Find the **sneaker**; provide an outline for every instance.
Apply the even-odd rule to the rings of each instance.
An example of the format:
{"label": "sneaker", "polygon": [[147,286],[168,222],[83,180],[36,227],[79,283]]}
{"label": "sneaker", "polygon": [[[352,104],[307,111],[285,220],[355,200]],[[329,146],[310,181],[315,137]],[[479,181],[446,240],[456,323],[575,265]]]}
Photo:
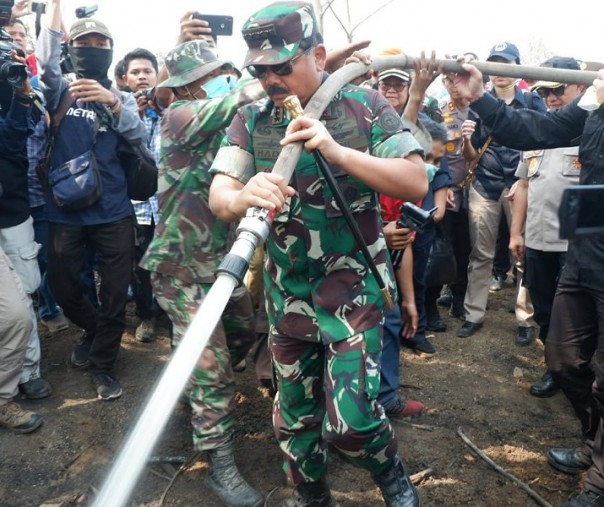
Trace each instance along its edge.
{"label": "sneaker", "polygon": [[17,433],[29,433],[34,431],[42,425],[43,421],[42,417],[38,414],[24,409],[18,404],[13,401],[10,401],[4,405],[0,406],[0,426],[8,428]]}
{"label": "sneaker", "polygon": [[445,306],[446,307],[451,305],[453,301],[453,295],[450,288],[447,286],[442,292],[440,297],[438,298],[437,299],[437,304],[441,306]]}
{"label": "sneaker", "polygon": [[434,346],[427,338],[418,343],[411,343],[407,340],[401,340],[401,345],[412,350],[416,354],[422,357],[431,357],[437,352]]}
{"label": "sneaker", "polygon": [[489,288],[489,292],[496,292],[502,290],[503,288],[504,283],[505,279],[501,276],[494,276],[491,281]]}
{"label": "sneaker", "polygon": [[57,317],[47,320],[42,319],[41,323],[48,328],[48,331],[52,334],[65,330],[69,328],[69,322],[67,318],[61,313]]}
{"label": "sneaker", "polygon": [[143,343],[147,343],[151,342],[155,340],[156,336],[155,330],[156,324],[155,318],[150,319],[146,319],[141,321],[135,332],[135,336],[136,340]]}
{"label": "sneaker", "polygon": [[52,393],[52,389],[49,383],[44,379],[40,377],[31,378],[26,382],[19,385],[19,389],[22,394],[29,399],[41,399],[49,397]]}
{"label": "sneaker", "polygon": [[99,399],[106,400],[116,399],[122,395],[122,389],[118,380],[106,373],[97,373],[92,375],[92,381],[96,388]]}
{"label": "sneaker", "polygon": [[422,402],[414,400],[402,400],[398,397],[393,405],[385,410],[386,414],[389,418],[395,418],[416,417],[421,415],[425,407],[425,406]]}
{"label": "sneaker", "polygon": [[92,342],[88,337],[86,333],[84,333],[79,342],[75,345],[71,355],[70,360],[72,365],[78,368],[84,368],[88,367],[89,363],[89,354]]}

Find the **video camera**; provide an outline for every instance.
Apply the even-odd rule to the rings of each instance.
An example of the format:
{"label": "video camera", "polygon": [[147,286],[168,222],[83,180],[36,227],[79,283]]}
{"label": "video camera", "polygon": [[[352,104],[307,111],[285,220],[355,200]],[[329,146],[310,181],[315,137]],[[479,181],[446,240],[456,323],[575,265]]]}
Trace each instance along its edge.
{"label": "video camera", "polygon": [[0,0],[0,81],[5,81],[15,88],[22,87],[28,76],[26,67],[22,64],[14,62],[12,58],[12,51],[15,50],[21,56],[25,56],[23,50],[17,45],[13,43],[11,38],[4,28],[9,24],[11,19],[14,0]]}
{"label": "video camera", "polygon": [[397,225],[402,228],[408,228],[422,233],[428,225],[433,224],[433,217],[439,208],[435,207],[428,211],[422,209],[410,202],[404,202],[402,208],[401,218],[397,221]]}
{"label": "video camera", "polygon": [[[61,51],[60,62],[62,74],[70,74],[75,72],[69,53],[69,42],[61,42]],[[98,5],[95,4],[90,6],[79,7],[75,9],[75,14],[78,19],[88,18],[93,16],[98,9]]]}

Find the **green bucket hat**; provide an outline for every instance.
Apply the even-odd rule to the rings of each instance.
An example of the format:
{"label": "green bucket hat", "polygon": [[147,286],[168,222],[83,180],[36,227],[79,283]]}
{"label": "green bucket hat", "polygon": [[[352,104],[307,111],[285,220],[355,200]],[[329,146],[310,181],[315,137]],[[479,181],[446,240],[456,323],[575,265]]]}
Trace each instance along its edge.
{"label": "green bucket hat", "polygon": [[218,59],[206,41],[202,40],[195,40],[186,42],[178,46],[169,52],[165,60],[165,64],[170,77],[156,86],[171,88],[187,85],[207,75],[216,69],[228,63]]}
{"label": "green bucket hat", "polygon": [[256,65],[273,65],[285,62],[293,58],[296,54],[300,46],[300,42],[305,39],[314,38],[314,42],[321,42],[322,38],[318,31],[318,25],[312,5],[306,2],[298,1],[284,1],[271,4],[252,15],[243,25],[242,34],[248,47],[248,51],[243,66]]}

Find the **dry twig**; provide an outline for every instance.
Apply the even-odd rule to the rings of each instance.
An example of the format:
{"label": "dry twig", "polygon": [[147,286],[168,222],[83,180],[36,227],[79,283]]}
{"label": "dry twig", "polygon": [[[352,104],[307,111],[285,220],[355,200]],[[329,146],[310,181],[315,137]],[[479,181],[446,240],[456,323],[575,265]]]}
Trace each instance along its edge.
{"label": "dry twig", "polygon": [[525,483],[521,481],[516,477],[498,465],[490,458],[479,449],[477,447],[463,432],[461,428],[458,428],[457,433],[468,446],[482,459],[498,472],[509,479],[522,489],[534,500],[543,507],[554,507],[533,490]]}
{"label": "dry twig", "polygon": [[196,462],[200,455],[200,453],[195,453],[188,462],[182,464],[182,465],[174,475],[171,479],[169,483],[163,493],[160,499],[159,505],[162,507],[164,504],[165,499],[169,491],[176,480],[180,474],[188,469],[192,464]]}
{"label": "dry twig", "polygon": [[408,426],[409,427],[420,430],[432,432],[435,428],[433,426],[425,425],[418,424],[409,422],[404,420],[391,418],[390,421],[398,425]]}
{"label": "dry twig", "polygon": [[417,485],[427,478],[432,475],[433,470],[431,467],[424,470],[414,474],[410,476],[410,478],[411,482],[415,485]]}

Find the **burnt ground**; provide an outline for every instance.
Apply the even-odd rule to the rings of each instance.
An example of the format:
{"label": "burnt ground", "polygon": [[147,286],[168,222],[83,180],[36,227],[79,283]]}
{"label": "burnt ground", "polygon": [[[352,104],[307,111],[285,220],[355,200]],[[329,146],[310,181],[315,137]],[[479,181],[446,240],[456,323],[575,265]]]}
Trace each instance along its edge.
{"label": "burnt ground", "polygon": [[[478,458],[457,434],[458,428],[488,456],[556,507],[579,490],[581,478],[557,473],[547,463],[544,453],[551,447],[567,447],[579,444],[579,425],[562,393],[548,399],[536,399],[528,394],[528,387],[544,372],[543,349],[540,342],[523,348],[514,345],[515,319],[507,310],[514,294],[511,286],[490,297],[490,306],[483,329],[469,340],[455,337],[459,322],[448,317],[448,332],[435,334],[431,339],[439,351],[431,360],[403,351],[402,396],[425,401],[427,409],[424,415],[406,423],[395,423],[401,455],[412,474],[431,469],[431,473],[417,485],[426,507],[537,505],[526,492]],[[42,414],[46,422],[40,430],[30,435],[17,435],[0,430],[0,507],[88,505],[100,486],[170,354],[166,328],[159,327],[159,338],[151,344],[139,344],[133,337],[136,321],[129,308],[128,325],[118,363],[118,372],[125,394],[114,402],[97,401],[87,374],[69,367],[68,357],[79,332],[74,327],[51,337],[41,326],[44,374],[54,387],[53,397],[36,402],[22,401]],[[237,376],[237,462],[248,481],[267,496],[270,507],[287,494],[280,466],[280,457],[271,429],[271,402],[266,391],[258,386],[251,366]],[[130,501],[132,506],[221,506],[203,482],[208,466],[201,456],[182,469],[178,463],[151,463],[145,469]],[[340,507],[383,506],[379,492],[366,472],[354,468],[332,452],[328,480]],[[174,411],[153,455],[190,458],[193,454],[188,409],[179,404]]]}

